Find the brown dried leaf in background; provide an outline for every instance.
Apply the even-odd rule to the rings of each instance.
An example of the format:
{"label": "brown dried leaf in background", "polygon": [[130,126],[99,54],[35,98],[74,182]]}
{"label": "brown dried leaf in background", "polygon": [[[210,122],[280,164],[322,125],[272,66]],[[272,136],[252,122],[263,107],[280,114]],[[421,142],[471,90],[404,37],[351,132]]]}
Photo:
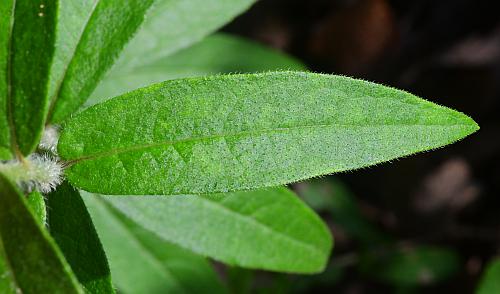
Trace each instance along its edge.
{"label": "brown dried leaf in background", "polygon": [[438,169],[434,171],[425,178],[414,198],[414,205],[417,211],[425,213],[431,213],[443,209],[450,209],[454,211],[460,210],[475,200],[479,194],[479,187],[472,182],[471,167],[464,159],[458,158],[456,159],[451,159],[443,163]]}
{"label": "brown dried leaf in background", "polygon": [[351,74],[363,72],[384,53],[385,49],[389,46],[394,38],[396,31],[393,12],[386,0],[360,0],[354,4],[334,13],[319,25],[317,29],[313,34],[309,49],[312,55],[320,59],[325,59],[333,62],[336,67],[342,72]]}

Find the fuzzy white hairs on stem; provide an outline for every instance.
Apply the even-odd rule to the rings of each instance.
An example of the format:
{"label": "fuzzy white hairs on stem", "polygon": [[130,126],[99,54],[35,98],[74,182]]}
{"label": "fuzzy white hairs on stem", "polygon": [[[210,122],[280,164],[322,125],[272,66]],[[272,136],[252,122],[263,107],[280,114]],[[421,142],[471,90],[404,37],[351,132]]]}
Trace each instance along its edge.
{"label": "fuzzy white hairs on stem", "polygon": [[63,168],[60,163],[58,163],[56,159],[46,154],[32,154],[23,161],[15,160],[0,163],[0,172],[16,183],[20,188],[29,193],[35,189],[43,193],[48,193],[55,189],[62,181]]}

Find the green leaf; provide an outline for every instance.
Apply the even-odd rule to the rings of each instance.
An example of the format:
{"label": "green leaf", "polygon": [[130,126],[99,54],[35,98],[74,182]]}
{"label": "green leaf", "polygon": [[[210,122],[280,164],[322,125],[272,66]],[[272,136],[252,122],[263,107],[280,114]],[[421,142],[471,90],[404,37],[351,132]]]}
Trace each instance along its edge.
{"label": "green leaf", "polygon": [[491,261],[486,268],[484,273],[479,284],[479,286],[476,292],[478,294],[489,294],[500,293],[500,259],[498,258]]}
{"label": "green leaf", "polygon": [[125,216],[111,207],[98,197],[90,194],[81,194],[91,214],[108,256],[114,281],[121,293],[226,293],[214,270],[205,259],[157,237],[126,218]]}
{"label": "green leaf", "polygon": [[285,187],[265,190],[219,194],[214,194],[204,197],[194,195],[127,197],[103,197],[107,202],[143,227],[155,233],[163,239],[202,255],[207,256],[231,265],[269,270],[302,273],[313,273],[322,271],[328,259],[332,245],[332,239],[328,229],[314,212],[300,201],[298,197]]}
{"label": "green leaf", "polygon": [[[109,1],[95,0],[84,3],[70,3],[62,5],[59,31],[62,32],[58,41],[61,48],[58,52],[62,61],[53,68],[52,93],[52,102],[50,120],[55,123],[60,123],[76,110],[85,102],[107,70],[112,66],[119,53],[125,49],[114,71],[122,72],[124,67],[130,68],[172,53],[201,39],[249,7],[256,0],[147,0],[143,1],[129,0],[123,1],[113,0]],[[132,39],[132,37],[144,20],[141,30]],[[70,41],[66,46],[65,39]],[[164,29],[167,27],[176,29]]]}
{"label": "green leaf", "polygon": [[12,23],[14,0],[3,0],[2,5],[0,5],[0,160],[12,158],[11,149],[11,130],[9,126],[8,113],[8,82],[7,78],[9,74],[8,68],[10,48],[10,38],[12,27]]}
{"label": "green leaf", "polygon": [[35,218],[42,227],[44,227],[46,223],[46,208],[44,196],[39,192],[38,191],[34,191],[28,195],[27,198],[27,202],[28,206],[31,210],[32,211]]}
{"label": "green leaf", "polygon": [[9,266],[2,243],[0,237],[0,293],[7,294],[17,294],[17,289],[14,278]]}
{"label": "green leaf", "polygon": [[48,74],[52,59],[54,49],[53,45],[57,10],[57,0],[49,0],[15,1],[10,0],[5,0],[0,10],[0,105],[0,158],[9,158],[6,150],[9,148],[24,155],[28,155],[36,148],[44,127],[48,105],[47,87],[48,83]]}
{"label": "green leaf", "polygon": [[[291,57],[240,37],[219,33],[207,37],[197,44],[164,58],[159,58],[148,64],[136,67],[132,70],[112,71],[98,86],[87,103],[87,105],[95,104],[104,100],[150,84],[173,79],[224,73],[245,72],[259,72],[273,70],[304,70],[305,66]],[[161,38],[154,38],[155,43]]]}
{"label": "green leaf", "polygon": [[29,293],[83,293],[69,266],[47,231],[42,228],[27,205],[26,201],[23,196],[12,183],[0,174],[0,238],[5,252],[3,266],[7,265],[9,274],[16,288],[16,292]]}
{"label": "green leaf", "polygon": [[87,25],[96,7],[100,0],[87,0],[83,1],[58,1],[59,8],[57,20],[55,44],[54,59],[50,70],[49,91],[49,96],[51,100],[55,99],[64,78],[70,62],[73,57]]}
{"label": "green leaf", "polygon": [[[107,1],[95,0],[93,6],[85,5],[82,13],[87,19],[82,23],[82,17],[62,16],[60,21],[64,21],[61,25],[60,29],[84,24],[83,28],[76,29],[63,35],[74,35],[69,39],[73,41],[69,47],[58,52],[65,63],[56,65],[52,70],[54,77],[52,85],[53,96],[48,120],[54,123],[60,123],[79,107],[86,100],[106,71],[110,68],[114,61],[125,45],[143,22],[146,11],[153,4],[154,0],[111,0]],[[61,13],[72,13],[73,5],[67,3]],[[90,9],[90,15],[84,15]],[[59,39],[60,43],[65,39]],[[77,39],[76,48],[74,43]]]}
{"label": "green leaf", "polygon": [[369,253],[362,257],[361,266],[361,270],[367,274],[383,282],[399,286],[410,286],[434,284],[447,279],[454,275],[458,270],[460,266],[459,256],[454,251],[444,248],[425,246],[401,248],[388,248],[385,252],[380,251]]}
{"label": "green leaf", "polygon": [[361,168],[415,153],[440,147],[458,140],[476,131],[479,127],[473,120],[461,113],[429,102],[402,91],[368,82],[337,76],[295,72],[274,72],[259,74],[218,76],[169,81],[131,92],[92,107],[73,117],[64,127],[58,146],[60,157],[70,162],[65,174],[70,182],[81,189],[97,193],[122,195],[147,194],[163,195],[212,193],[259,188],[289,183],[320,175]]}
{"label": "green leaf", "polygon": [[48,221],[51,234],[56,241],[78,279],[88,293],[115,293],[111,281],[111,276],[105,253],[100,242],[84,203],[80,196],[79,192],[65,182],[54,191],[48,195],[49,216]]}
{"label": "green leaf", "polygon": [[256,0],[171,0],[167,1],[157,1],[157,5],[148,13],[145,23],[138,33],[125,49],[113,71],[114,72],[132,71],[133,68],[152,63],[160,58],[167,56],[179,50],[197,42],[231,20],[236,16],[249,8]]}

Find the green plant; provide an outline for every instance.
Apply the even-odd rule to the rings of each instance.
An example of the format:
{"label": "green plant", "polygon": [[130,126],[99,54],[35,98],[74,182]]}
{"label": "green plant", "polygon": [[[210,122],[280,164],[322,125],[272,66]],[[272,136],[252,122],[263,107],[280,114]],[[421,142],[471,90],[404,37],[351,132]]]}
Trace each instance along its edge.
{"label": "green plant", "polygon": [[[239,70],[253,71],[274,68],[303,69],[302,65],[290,59],[224,35],[216,35],[189,51],[177,51],[200,40],[250,5],[250,0],[211,0],[141,1],[125,0],[67,1],[45,0],[22,1],[6,0],[0,6],[0,250],[0,293],[49,293],[112,293],[111,272],[116,286],[124,292],[185,291],[226,291],[203,256],[237,266],[295,273],[315,273],[324,270],[332,245],[330,233],[318,216],[287,189],[279,186],[317,176],[369,166],[452,143],[478,130],[477,124],[462,113],[431,103],[399,90],[351,78],[287,70],[253,74],[234,74],[171,80],[133,90],[137,87],[172,78]],[[193,56],[223,51],[231,46],[241,46],[258,59],[236,68],[229,67],[241,55],[227,62],[207,62],[218,56],[209,55],[193,62]],[[277,63],[258,65],[265,58]],[[99,196],[89,193],[135,196]],[[105,252],[111,262],[110,271]]]}

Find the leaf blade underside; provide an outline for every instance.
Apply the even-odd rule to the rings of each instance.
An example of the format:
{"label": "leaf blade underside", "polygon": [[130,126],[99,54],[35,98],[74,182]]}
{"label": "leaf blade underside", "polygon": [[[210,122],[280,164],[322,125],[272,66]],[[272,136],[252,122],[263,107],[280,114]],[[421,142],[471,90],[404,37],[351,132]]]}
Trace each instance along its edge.
{"label": "leaf blade underside", "polygon": [[128,196],[115,197],[106,195],[103,199],[109,204],[135,222],[165,240],[204,256],[210,257],[228,264],[251,268],[297,273],[314,273],[322,271],[327,263],[333,242],[329,230],[319,217],[291,191],[285,188],[271,188],[262,190],[217,194],[213,194],[208,197],[193,195],[179,195],[167,197],[157,196],[132,197]]}

